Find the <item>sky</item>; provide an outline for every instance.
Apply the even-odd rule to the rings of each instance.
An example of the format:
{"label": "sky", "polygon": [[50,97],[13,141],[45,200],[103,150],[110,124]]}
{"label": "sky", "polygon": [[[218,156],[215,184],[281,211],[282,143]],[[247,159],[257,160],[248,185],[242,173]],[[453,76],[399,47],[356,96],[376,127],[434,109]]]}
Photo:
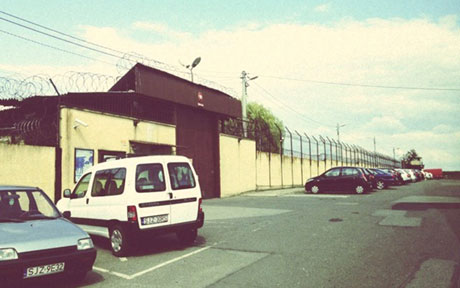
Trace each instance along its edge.
{"label": "sky", "polygon": [[[422,158],[426,167],[460,171],[460,2],[456,0],[437,1],[417,0],[403,1],[399,0],[285,1],[107,1],[3,0],[0,6],[0,78],[24,78],[36,75],[63,75],[71,71],[100,74],[118,77],[130,69],[119,59],[128,53],[136,53],[165,68],[188,77],[188,72],[181,64],[189,64],[197,57],[201,57],[201,62],[193,71],[196,81],[218,87],[236,97],[241,97],[242,85],[240,77],[243,70],[258,78],[249,82],[248,100],[262,104],[273,112],[290,130],[337,139],[337,123],[340,127],[340,140],[373,151],[375,137],[376,151],[397,158],[414,148]],[[86,42],[69,38],[23,21],[15,17],[21,18],[98,45],[92,47],[105,53],[87,49],[22,27],[17,23],[86,46]]]}

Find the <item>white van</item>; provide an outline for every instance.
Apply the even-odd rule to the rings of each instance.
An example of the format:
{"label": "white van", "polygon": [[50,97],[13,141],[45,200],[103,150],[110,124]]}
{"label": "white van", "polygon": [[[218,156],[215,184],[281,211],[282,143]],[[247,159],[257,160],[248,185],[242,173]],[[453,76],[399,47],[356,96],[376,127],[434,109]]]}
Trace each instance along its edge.
{"label": "white van", "polygon": [[194,242],[197,236],[197,230],[203,226],[204,220],[204,213],[201,207],[202,197],[197,175],[189,159],[182,156],[147,156],[110,161],[98,164],[87,170],[77,183],[73,191],[66,189],[63,198],[56,204],[61,212],[70,212],[70,219],[88,233],[110,239],[113,254],[117,256],[126,255],[129,251],[134,238],[141,236],[152,236],[175,232],[181,242],[190,244]]}

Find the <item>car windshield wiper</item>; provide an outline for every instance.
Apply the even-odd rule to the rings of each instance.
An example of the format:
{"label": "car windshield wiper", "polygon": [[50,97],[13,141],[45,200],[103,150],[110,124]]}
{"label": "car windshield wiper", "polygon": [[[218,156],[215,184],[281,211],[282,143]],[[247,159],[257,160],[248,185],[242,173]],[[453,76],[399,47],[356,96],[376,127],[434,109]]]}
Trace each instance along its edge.
{"label": "car windshield wiper", "polygon": [[41,213],[37,211],[26,211],[19,216],[20,219],[25,220],[36,220],[51,219],[55,219],[58,217],[54,217],[46,216]]}
{"label": "car windshield wiper", "polygon": [[7,222],[19,223],[24,222],[24,220],[16,218],[1,218],[0,216],[0,222],[4,223]]}

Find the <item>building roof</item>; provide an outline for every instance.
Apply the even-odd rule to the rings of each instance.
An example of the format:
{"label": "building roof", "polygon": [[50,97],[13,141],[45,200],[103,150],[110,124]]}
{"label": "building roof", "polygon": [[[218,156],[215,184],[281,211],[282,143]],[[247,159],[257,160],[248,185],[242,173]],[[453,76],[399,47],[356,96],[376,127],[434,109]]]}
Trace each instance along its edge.
{"label": "building roof", "polygon": [[147,96],[161,100],[184,105],[207,111],[216,113],[235,118],[242,118],[242,113],[241,102],[237,99],[221,91],[198,84],[189,81],[157,69],[143,65],[138,63],[113,85],[109,92],[122,91],[132,91]]}

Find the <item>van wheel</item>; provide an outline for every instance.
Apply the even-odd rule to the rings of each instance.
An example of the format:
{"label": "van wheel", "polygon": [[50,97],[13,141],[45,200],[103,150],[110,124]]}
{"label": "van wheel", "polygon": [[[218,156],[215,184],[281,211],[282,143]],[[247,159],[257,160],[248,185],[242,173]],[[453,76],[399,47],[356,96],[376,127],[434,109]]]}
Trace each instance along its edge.
{"label": "van wheel", "polygon": [[187,245],[193,244],[197,236],[197,229],[193,229],[189,230],[185,230],[179,231],[175,234],[180,242]]}
{"label": "van wheel", "polygon": [[129,243],[127,234],[124,228],[120,225],[115,225],[111,228],[110,233],[110,245],[111,243],[112,254],[118,257],[125,256],[126,256],[127,253],[129,249],[128,250],[128,245]]}

